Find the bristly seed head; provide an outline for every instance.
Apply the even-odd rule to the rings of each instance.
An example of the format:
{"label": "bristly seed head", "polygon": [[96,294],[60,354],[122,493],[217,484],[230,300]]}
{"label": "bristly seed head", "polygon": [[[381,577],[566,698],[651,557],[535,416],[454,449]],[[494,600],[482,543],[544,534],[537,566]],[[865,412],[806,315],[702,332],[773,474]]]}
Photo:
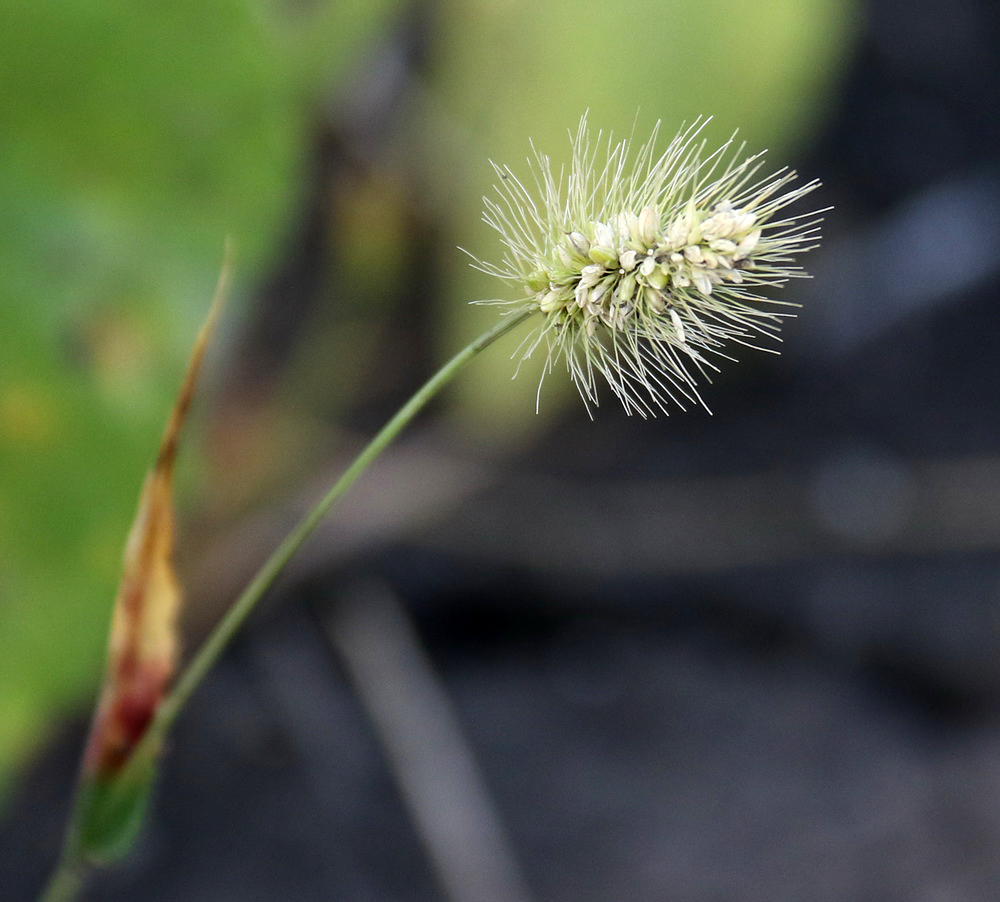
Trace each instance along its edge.
{"label": "bristly seed head", "polygon": [[705,354],[727,357],[722,349],[731,342],[754,347],[759,337],[776,338],[783,314],[759,305],[780,305],[760,293],[806,273],[792,263],[794,256],[816,246],[819,221],[814,214],[778,218],[777,213],[818,186],[817,181],[789,188],[796,174],[784,168],[761,179],[762,153],[742,159],[743,148],[730,141],[709,155],[698,136],[707,120],[699,120],[675,137],[661,156],[654,154],[659,127],[633,156],[630,142],[591,136],[585,115],[573,140],[570,168],[555,175],[549,157],[534,149],[532,191],[507,167],[493,165],[499,177],[498,200],[485,198],[484,220],[499,233],[506,251],[499,266],[476,260],[477,269],[524,287],[528,301],[478,301],[540,311],[544,318],[518,350],[524,360],[544,343],[548,354],[542,378],[562,359],[587,406],[598,404],[597,377],[602,376],[630,414],[654,415],[672,403],[700,402],[694,376],[716,369]]}

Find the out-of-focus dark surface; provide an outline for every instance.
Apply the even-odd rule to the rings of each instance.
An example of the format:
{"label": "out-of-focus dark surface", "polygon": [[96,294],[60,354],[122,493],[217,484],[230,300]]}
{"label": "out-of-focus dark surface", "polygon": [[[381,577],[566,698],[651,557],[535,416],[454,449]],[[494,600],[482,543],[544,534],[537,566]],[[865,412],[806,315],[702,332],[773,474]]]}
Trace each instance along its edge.
{"label": "out-of-focus dark surface", "polygon": [[[95,879],[88,900],[419,900],[441,898],[406,811],[324,625],[358,579],[382,581],[409,610],[479,763],[531,893],[539,900],[809,900],[815,902],[988,902],[1000,888],[1000,432],[995,409],[1000,383],[992,341],[1000,338],[996,275],[1000,265],[1000,18],[987,0],[958,0],[946,6],[870,0],[854,61],[821,134],[797,167],[824,180],[821,203],[833,205],[800,318],[787,326],[781,360],[746,360],[711,390],[713,411],[633,423],[609,407],[592,423],[572,407],[543,439],[479,478],[446,516],[363,543],[361,559],[326,561],[318,549],[284,594],[242,636],[178,726],[142,850],[128,865]],[[74,730],[33,768],[0,831],[5,899],[29,898],[55,854],[81,730]],[[391,391],[347,414],[367,429],[434,355],[420,350],[391,362]],[[260,348],[280,349],[274,326],[262,326]],[[259,322],[282,322],[282,308],[263,306]],[[309,272],[309,255],[288,265]],[[417,315],[403,332],[420,336]]]}

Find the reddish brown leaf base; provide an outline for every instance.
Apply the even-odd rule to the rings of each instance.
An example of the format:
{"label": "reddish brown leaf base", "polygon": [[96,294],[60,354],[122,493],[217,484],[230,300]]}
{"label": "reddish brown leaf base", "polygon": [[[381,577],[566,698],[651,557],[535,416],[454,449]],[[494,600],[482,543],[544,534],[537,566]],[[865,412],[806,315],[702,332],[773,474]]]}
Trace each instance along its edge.
{"label": "reddish brown leaf base", "polygon": [[224,265],[213,304],[196,342],[183,383],[163,436],[154,467],[147,475],[125,549],[122,576],[117,595],[109,641],[107,673],[84,758],[84,774],[95,777],[112,777],[121,771],[155,715],[175,670],[179,642],[177,621],[182,595],[173,567],[174,524],[172,500],[172,481],[179,436],[193,397],[205,347],[217,317],[228,276],[228,265]]}

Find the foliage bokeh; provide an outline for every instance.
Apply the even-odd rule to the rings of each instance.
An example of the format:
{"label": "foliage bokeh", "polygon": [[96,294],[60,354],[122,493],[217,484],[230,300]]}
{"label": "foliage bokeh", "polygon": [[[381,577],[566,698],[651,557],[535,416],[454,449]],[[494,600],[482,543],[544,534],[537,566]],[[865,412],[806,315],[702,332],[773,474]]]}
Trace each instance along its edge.
{"label": "foliage bokeh", "polygon": [[[241,282],[252,287],[279,262],[307,187],[304,173],[315,123],[328,103],[380,71],[376,50],[401,7],[390,0],[298,6],[247,0],[176,3],[154,8],[77,0],[56,6],[4,3],[0,47],[0,118],[7,135],[0,147],[0,559],[0,789],[61,716],[89,698],[98,676],[121,548],[141,481],[196,327],[206,307],[227,233],[236,239]],[[464,304],[493,290],[452,247],[458,243],[485,257],[493,239],[479,221],[479,197],[489,186],[488,156],[515,165],[527,155],[529,137],[555,157],[569,146],[565,134],[586,107],[600,126],[627,135],[638,113],[643,133],[655,118],[673,126],[707,113],[716,116],[710,140],[724,140],[737,127],[752,148],[772,147],[776,162],[810,132],[849,49],[854,5],[846,0],[757,0],[734,9],[726,2],[603,5],[515,0],[447,0],[436,7],[427,71],[417,74],[377,165],[387,176],[370,191],[417,179],[420,206],[440,237],[440,297],[432,316],[440,356],[480,329],[489,313]],[[455,415],[498,437],[537,429],[531,374],[511,385],[509,360],[496,352],[459,381]],[[361,279],[405,278],[381,252],[394,233],[349,220],[346,246]],[[323,364],[323,349],[304,358]]]}

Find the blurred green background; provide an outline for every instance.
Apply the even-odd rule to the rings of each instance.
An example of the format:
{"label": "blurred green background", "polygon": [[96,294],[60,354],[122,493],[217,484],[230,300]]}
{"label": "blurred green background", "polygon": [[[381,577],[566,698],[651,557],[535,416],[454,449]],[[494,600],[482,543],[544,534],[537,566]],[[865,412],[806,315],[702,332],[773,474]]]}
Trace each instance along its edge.
{"label": "blurred green background", "polygon": [[[710,140],[724,141],[737,127],[751,149],[770,148],[775,167],[795,151],[824,111],[851,46],[855,7],[849,0],[769,0],[592,4],[555,0],[446,0],[431,7],[424,51],[388,114],[377,89],[387,78],[386,48],[417,6],[391,0],[286,4],[247,0],[182,1],[158,6],[69,0],[60,4],[0,3],[0,672],[0,794],[66,715],[84,710],[96,686],[123,543],[140,485],[217,276],[225,235],[236,241],[239,285],[214,367],[234,366],[240,324],[252,318],[260,289],[294,252],[298,224],[309,203],[317,132],[332,123],[382,121],[362,150],[331,230],[341,281],[284,378],[279,400],[307,422],[310,397],[371,392],[360,373],[381,373],[378,342],[364,340],[404,311],[413,255],[422,254],[434,293],[423,326],[439,359],[486,326],[496,312],[463,303],[504,290],[470,268],[455,244],[486,258],[498,253],[496,241],[479,221],[480,197],[491,189],[490,157],[522,170],[530,138],[556,160],[566,155],[568,134],[587,108],[593,125],[625,136],[637,119],[640,136],[661,118],[668,136],[683,120],[713,114]],[[507,354],[488,354],[459,380],[450,400],[454,419],[483,435],[524,438],[546,422],[534,414],[535,381],[530,373],[512,384]],[[559,408],[557,380],[550,380],[543,415]],[[182,507],[192,517],[204,500],[188,490]],[[235,488],[242,505],[252,504],[253,487]],[[299,439],[281,428],[285,447]]]}

